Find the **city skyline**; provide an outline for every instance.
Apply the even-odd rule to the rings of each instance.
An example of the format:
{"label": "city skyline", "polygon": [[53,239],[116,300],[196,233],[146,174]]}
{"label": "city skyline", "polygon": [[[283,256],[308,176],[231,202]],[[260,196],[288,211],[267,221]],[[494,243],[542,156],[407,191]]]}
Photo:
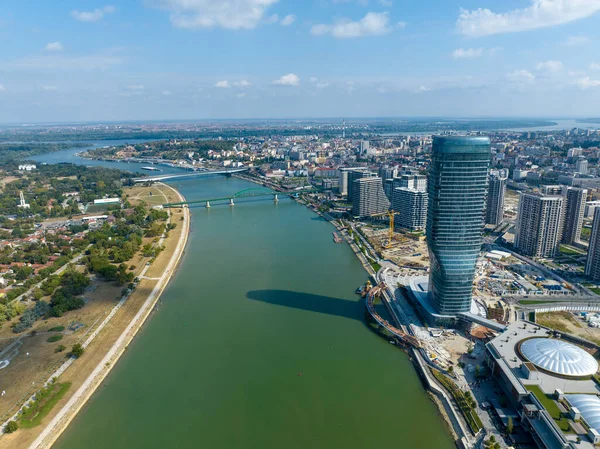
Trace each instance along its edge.
{"label": "city skyline", "polygon": [[1,123],[58,121],[161,120],[286,117],[404,117],[427,116],[471,117],[596,116],[594,106],[600,99],[600,60],[593,52],[598,36],[599,1],[534,0],[442,2],[408,6],[392,0],[318,0],[301,3],[283,0],[237,0],[226,5],[205,0],[174,0],[103,2],[63,2],[58,6],[36,1],[23,5],[13,0],[0,5],[0,38],[9,43],[0,56],[0,119]]}

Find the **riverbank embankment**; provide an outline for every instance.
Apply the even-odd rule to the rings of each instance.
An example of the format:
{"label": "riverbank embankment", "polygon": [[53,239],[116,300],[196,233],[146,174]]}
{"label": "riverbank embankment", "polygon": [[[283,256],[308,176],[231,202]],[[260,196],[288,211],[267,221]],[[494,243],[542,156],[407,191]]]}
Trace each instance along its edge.
{"label": "riverbank embankment", "polygon": [[[144,268],[144,275],[137,287],[129,296],[121,299],[101,324],[88,338],[83,344],[86,349],[85,355],[78,359],[69,358],[48,380],[58,377],[60,382],[70,382],[72,386],[69,392],[42,421],[40,426],[30,429],[21,429],[13,434],[0,437],[0,448],[21,449],[29,448],[34,449],[50,448],[63,432],[110,372],[156,306],[161,295],[176,270],[186,247],[190,224],[190,215],[187,207],[171,213],[170,220],[177,220],[177,225],[164,240],[166,248],[151,265]],[[178,198],[178,201],[185,201],[184,197],[175,189],[164,184],[160,186],[166,197]]]}
{"label": "riverbank embankment", "polygon": [[[176,247],[164,272],[133,319],[99,364],[62,409],[53,418],[29,447],[31,449],[41,449],[50,448],[85,404],[109,373],[148,318],[175,271],[184,252],[189,232],[190,220],[189,208],[183,208],[183,216],[182,229]],[[181,202],[186,201],[182,194],[172,187],[166,186],[174,192]]]}

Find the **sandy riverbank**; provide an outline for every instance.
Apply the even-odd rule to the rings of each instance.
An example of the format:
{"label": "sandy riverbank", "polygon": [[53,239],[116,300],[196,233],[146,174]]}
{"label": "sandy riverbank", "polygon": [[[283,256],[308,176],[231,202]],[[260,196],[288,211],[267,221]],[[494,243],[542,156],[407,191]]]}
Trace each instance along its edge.
{"label": "sandy riverbank", "polygon": [[[68,393],[64,400],[60,401],[38,428],[20,430],[10,435],[4,435],[0,440],[0,449],[5,448],[17,449],[26,448],[35,449],[50,448],[65,430],[76,415],[110,372],[153,310],[163,291],[168,284],[177,267],[186,247],[190,224],[190,215],[187,207],[172,213],[171,219],[178,217],[178,232],[172,231],[171,245],[175,245],[175,250],[165,250],[149,268],[149,272],[155,271],[161,275],[149,280],[143,279],[138,287],[127,300],[123,300],[115,308],[111,316],[106,319],[106,329],[102,328],[92,336],[89,342],[90,348],[82,358],[77,360],[71,359],[65,363],[60,375],[59,381],[71,381],[76,391]],[[173,194],[180,202],[186,199],[175,189],[162,183],[161,188],[165,190],[170,199]],[[71,364],[77,365],[67,370]],[[95,338],[98,334],[102,338]]]}

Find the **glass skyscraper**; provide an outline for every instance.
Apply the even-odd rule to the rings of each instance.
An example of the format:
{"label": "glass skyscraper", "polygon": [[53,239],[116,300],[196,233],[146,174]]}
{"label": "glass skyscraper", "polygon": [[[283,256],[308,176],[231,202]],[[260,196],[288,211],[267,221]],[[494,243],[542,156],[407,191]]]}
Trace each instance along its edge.
{"label": "glass skyscraper", "polygon": [[430,258],[431,270],[429,283],[430,293],[430,301],[438,314],[446,316],[456,316],[459,312],[470,312],[472,296],[472,285],[475,273],[477,259],[481,249],[490,156],[490,140],[486,137],[434,137],[428,185],[429,204],[426,232]]}

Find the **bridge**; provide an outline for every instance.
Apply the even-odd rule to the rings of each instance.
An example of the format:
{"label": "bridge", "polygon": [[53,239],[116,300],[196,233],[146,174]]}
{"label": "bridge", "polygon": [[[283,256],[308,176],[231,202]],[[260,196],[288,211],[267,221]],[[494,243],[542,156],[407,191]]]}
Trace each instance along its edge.
{"label": "bridge", "polygon": [[[163,208],[170,208],[194,205],[197,204],[205,204],[206,208],[210,208],[212,202],[229,201],[229,205],[233,206],[236,199],[269,196],[273,196],[273,201],[278,202],[278,194],[281,194],[291,196],[297,196],[300,191],[278,191],[268,188],[259,187],[257,188],[251,188],[242,190],[232,195],[222,197],[210,198],[188,201],[163,204]],[[313,191],[306,189],[302,192]]]}
{"label": "bridge", "polygon": [[230,175],[236,173],[247,171],[249,167],[243,167],[235,169],[209,170],[205,171],[196,171],[188,173],[182,174],[168,174],[138,178],[134,178],[133,181],[137,183],[146,182],[156,182],[177,179],[197,177],[212,175]]}
{"label": "bridge", "polygon": [[461,318],[469,322],[475,323],[481,325],[498,332],[503,332],[506,330],[507,326],[490,319],[481,316],[470,312],[464,312],[459,314]]}
{"label": "bridge", "polygon": [[[421,345],[418,339],[403,330],[397,328],[386,320],[382,318],[376,310],[374,304],[375,298],[380,296],[383,290],[386,288],[385,283],[381,283],[374,287],[367,293],[366,304],[368,311],[378,324],[385,328],[385,329],[404,342],[411,345],[417,349],[421,349]],[[385,302],[385,297],[381,300]]]}

